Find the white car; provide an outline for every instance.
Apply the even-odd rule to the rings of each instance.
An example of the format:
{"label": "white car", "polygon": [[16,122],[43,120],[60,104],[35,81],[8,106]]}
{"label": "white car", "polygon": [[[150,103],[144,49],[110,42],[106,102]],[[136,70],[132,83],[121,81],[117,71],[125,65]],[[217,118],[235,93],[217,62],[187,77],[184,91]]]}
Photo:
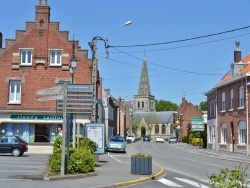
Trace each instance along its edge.
{"label": "white car", "polygon": [[159,142],[164,143],[164,138],[160,136],[159,135],[156,139],[156,143]]}
{"label": "white car", "polygon": [[126,140],[126,141],[130,140],[132,144],[133,143],[135,142],[135,136],[133,135],[127,135]]}

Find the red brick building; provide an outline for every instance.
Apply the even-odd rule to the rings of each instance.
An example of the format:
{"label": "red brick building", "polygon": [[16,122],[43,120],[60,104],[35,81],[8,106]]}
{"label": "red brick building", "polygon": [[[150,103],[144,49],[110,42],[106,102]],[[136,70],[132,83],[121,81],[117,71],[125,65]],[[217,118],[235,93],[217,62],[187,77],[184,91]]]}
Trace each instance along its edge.
{"label": "red brick building", "polygon": [[[236,49],[234,52],[234,61],[231,65],[231,69],[220,81],[213,89],[207,93],[209,107],[208,112],[208,136],[210,139],[210,144],[214,145],[213,149],[226,151],[246,153],[249,149],[249,89],[248,89],[250,81],[250,68],[249,63],[250,59],[250,55],[248,55],[243,59],[241,59],[241,52],[238,48],[239,44],[237,41],[236,45]],[[215,139],[214,143],[212,142],[214,137]]]}
{"label": "red brick building", "polygon": [[[70,83],[72,80],[69,70],[70,60],[73,55],[73,52],[78,61],[74,76],[74,84],[91,84],[91,70],[92,60],[88,58],[88,50],[82,50],[78,41],[68,40],[69,31],[59,31],[59,22],[52,22],[50,19],[50,7],[46,0],[44,4],[39,0],[39,4],[35,8],[35,22],[26,22],[26,26],[25,30],[16,30],[16,35],[15,39],[5,39],[5,49],[2,44],[2,34],[0,34],[0,68],[1,72],[0,77],[0,135],[11,135],[15,134],[25,137],[28,142],[36,142],[36,136],[39,142],[39,135],[47,137],[51,143],[59,133],[56,130],[57,125],[62,123],[62,114],[56,114],[56,100],[40,102],[36,101],[36,91],[48,88],[55,87],[60,83],[66,82]],[[88,114],[76,114],[76,122],[83,125],[89,122],[90,118]],[[97,91],[101,91],[101,86],[99,83]]]}
{"label": "red brick building", "polygon": [[177,122],[178,119],[181,129],[178,136],[179,138],[184,136],[188,136],[190,132],[190,128],[191,122],[192,117],[202,117],[203,114],[202,113],[198,108],[191,103],[189,102],[184,98],[182,98],[182,101],[178,109],[177,113],[174,114],[174,118]]}

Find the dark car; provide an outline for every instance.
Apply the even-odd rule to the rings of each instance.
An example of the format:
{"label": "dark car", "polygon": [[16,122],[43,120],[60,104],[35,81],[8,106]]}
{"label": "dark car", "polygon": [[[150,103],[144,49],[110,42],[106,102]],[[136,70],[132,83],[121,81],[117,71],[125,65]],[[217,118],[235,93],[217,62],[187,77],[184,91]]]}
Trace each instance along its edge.
{"label": "dark car", "polygon": [[1,138],[0,147],[0,153],[12,153],[12,155],[17,157],[18,156],[22,156],[24,152],[28,151],[28,149],[27,142],[23,140],[23,139],[18,136],[5,136]]}
{"label": "dark car", "polygon": [[150,143],[150,136],[144,136],[143,139],[143,143],[145,141],[149,141]]}

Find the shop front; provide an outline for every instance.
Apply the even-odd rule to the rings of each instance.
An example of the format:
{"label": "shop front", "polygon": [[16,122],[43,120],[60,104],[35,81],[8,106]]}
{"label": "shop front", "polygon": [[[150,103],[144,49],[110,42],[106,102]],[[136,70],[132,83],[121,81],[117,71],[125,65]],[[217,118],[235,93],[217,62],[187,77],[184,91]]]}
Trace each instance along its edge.
{"label": "shop front", "polygon": [[[13,135],[17,135],[24,139],[26,142],[31,143],[53,143],[57,136],[62,135],[63,116],[59,115],[44,115],[18,114],[0,114],[0,137],[4,136]],[[75,120],[81,124],[89,123],[87,122],[89,121],[85,119],[81,117],[77,117],[79,118]],[[80,126],[80,135],[83,135],[84,129],[83,131],[84,126]]]}

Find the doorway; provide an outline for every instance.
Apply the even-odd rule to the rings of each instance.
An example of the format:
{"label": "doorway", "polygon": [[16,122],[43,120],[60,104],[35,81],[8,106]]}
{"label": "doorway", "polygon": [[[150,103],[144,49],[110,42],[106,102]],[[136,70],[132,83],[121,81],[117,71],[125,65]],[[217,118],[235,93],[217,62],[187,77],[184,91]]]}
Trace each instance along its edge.
{"label": "doorway", "polygon": [[49,137],[49,126],[46,124],[35,124],[35,140],[33,141],[38,142],[48,142],[46,143],[50,142]]}
{"label": "doorway", "polygon": [[231,129],[231,131],[232,135],[231,133],[232,147],[232,152],[234,152],[235,136],[234,133],[234,126],[233,122],[230,123]]}

